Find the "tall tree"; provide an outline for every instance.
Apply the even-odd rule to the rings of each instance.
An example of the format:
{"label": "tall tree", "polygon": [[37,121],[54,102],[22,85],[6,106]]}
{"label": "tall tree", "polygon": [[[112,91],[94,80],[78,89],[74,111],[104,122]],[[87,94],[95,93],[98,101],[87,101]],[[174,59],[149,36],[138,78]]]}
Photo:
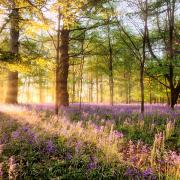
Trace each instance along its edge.
{"label": "tall tree", "polygon": [[56,63],[56,114],[58,114],[58,111],[59,107],[66,106],[70,105],[69,104],[69,96],[67,87],[67,83],[69,66],[69,35],[70,31],[63,26],[61,30],[61,26],[60,28],[61,19],[62,15],[61,16],[60,8],[58,8],[58,14],[59,12],[58,18],[58,22],[57,43],[56,52],[57,56]]}
{"label": "tall tree", "polygon": [[[158,74],[160,74],[165,77],[165,82],[163,77],[159,78],[156,73],[151,73],[154,72],[148,69],[147,74],[152,78],[157,81],[167,89],[170,90],[170,105],[173,110],[176,103],[177,104],[178,99],[180,92],[180,84],[179,63],[178,59],[179,57],[177,49],[178,49],[177,43],[178,37],[178,22],[176,18],[176,14],[178,5],[178,1],[174,0],[168,0],[166,1],[156,1],[151,4],[152,8],[151,7],[152,11],[151,13],[152,15],[152,19],[154,16],[154,20],[156,23],[155,27],[150,34],[148,29],[148,45],[149,51],[154,61],[155,60],[156,60],[153,67],[151,65],[151,69],[158,69]],[[158,30],[157,31],[157,35],[156,37],[157,41],[152,40],[151,33],[153,34],[154,29]],[[163,55],[164,56],[159,56],[156,52],[157,50],[157,42],[161,47],[160,51],[159,49],[158,49]],[[168,84],[165,83],[168,82]]]}
{"label": "tall tree", "polygon": [[[19,62],[20,60],[19,48],[20,46],[19,38],[20,30],[20,23],[23,18],[24,12],[29,12],[32,14],[36,12],[37,12],[38,6],[43,5],[41,4],[45,1],[41,0],[31,2],[31,0],[19,1],[21,0],[10,0],[8,1],[0,1],[0,4],[3,9],[7,15],[7,18],[4,25],[3,24],[3,28],[9,24],[7,23],[10,23],[10,27],[9,44],[9,51],[5,53],[10,55],[11,56],[7,56],[7,61],[12,62]],[[18,103],[18,70],[14,67],[14,70],[9,70],[8,75],[8,79],[6,97],[5,102],[8,103],[14,104]],[[36,11],[33,10],[37,9],[36,10]]]}
{"label": "tall tree", "polygon": [[[11,7],[10,22],[10,51],[12,54],[14,58],[18,58],[19,52],[19,21],[20,19],[19,10],[16,5],[14,1],[12,0],[11,3]],[[9,71],[8,74],[8,84],[6,98],[5,102],[8,103],[14,104],[18,103],[18,99],[17,101],[18,95],[18,74],[17,70],[16,72]]]}

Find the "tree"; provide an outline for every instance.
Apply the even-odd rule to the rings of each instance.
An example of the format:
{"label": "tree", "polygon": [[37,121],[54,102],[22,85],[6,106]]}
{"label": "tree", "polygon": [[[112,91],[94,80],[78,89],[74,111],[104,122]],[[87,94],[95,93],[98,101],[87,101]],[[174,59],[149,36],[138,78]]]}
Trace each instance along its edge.
{"label": "tree", "polygon": [[[9,52],[13,61],[16,60],[18,61],[19,57],[19,44],[20,46],[19,40],[20,28],[20,24],[21,18],[22,20],[21,14],[23,14],[24,9],[26,10],[27,8],[30,12],[32,9],[32,8],[36,8],[37,9],[36,5],[37,5],[35,1],[34,4],[29,0],[27,0],[22,3],[21,1],[11,0],[12,1],[4,2],[5,1],[0,2],[1,5],[7,9],[4,11],[10,11],[10,13],[3,27],[4,28],[10,21],[10,29]],[[18,103],[18,71],[16,70],[14,71],[9,71],[8,74],[8,82],[6,98],[6,103],[9,103],[14,104]],[[38,4],[44,2],[42,1],[38,1]]]}
{"label": "tree", "polygon": [[[147,70],[147,74],[154,79],[164,86],[166,88],[170,90],[170,105],[173,110],[176,103],[177,105],[177,101],[180,93],[180,84],[179,63],[178,59],[179,55],[176,53],[178,48],[176,44],[178,37],[177,26],[178,28],[178,22],[175,17],[176,9],[177,5],[178,7],[178,2],[175,0],[168,0],[166,1],[155,1],[155,2],[151,4],[152,13],[152,17],[156,16],[155,17],[154,19],[156,23],[156,28],[157,32],[156,37],[157,41],[152,41],[152,38],[148,29],[148,48],[153,60],[155,60],[154,66]],[[158,67],[158,75],[160,71],[162,75],[165,79],[165,83],[156,73],[154,74],[152,73],[153,69],[157,69]],[[156,51],[157,47],[156,43],[159,43],[162,48],[158,51],[162,52],[163,56],[160,57],[155,51]],[[155,29],[153,29],[150,33],[154,34]],[[167,80],[169,85],[165,84]]]}
{"label": "tree", "polygon": [[[141,100],[141,113],[144,114],[144,70],[146,59],[147,59],[146,54],[147,37],[148,19],[148,1],[146,0],[145,1],[141,0],[137,2],[129,1],[127,0],[128,7],[131,9],[135,9],[136,10],[131,13],[127,13],[126,16],[126,17],[130,19],[131,24],[136,28],[138,35],[134,36],[133,34],[132,36],[132,32],[128,32],[127,29],[120,20],[116,16],[117,23],[120,33],[120,35],[122,39],[129,49],[134,55],[139,62],[140,74],[140,80]],[[136,22],[136,20],[138,19],[142,24],[142,25],[137,27]],[[133,18],[136,17],[137,19],[136,19]],[[138,37],[138,42],[137,40]]]}
{"label": "tree", "polygon": [[[19,10],[16,6],[15,2],[13,1],[12,0],[11,7],[12,11],[10,15],[10,51],[13,55],[14,57],[18,58],[19,52],[19,18],[20,20]],[[19,101],[17,100],[18,94],[18,72],[13,72],[9,71],[8,76],[8,86],[6,98],[5,102],[8,103],[15,104]]]}

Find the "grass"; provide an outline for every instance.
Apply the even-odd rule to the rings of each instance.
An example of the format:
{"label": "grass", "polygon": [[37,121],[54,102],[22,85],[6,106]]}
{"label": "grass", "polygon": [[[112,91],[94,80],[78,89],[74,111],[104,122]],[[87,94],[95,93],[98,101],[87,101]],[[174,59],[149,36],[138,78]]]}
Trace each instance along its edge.
{"label": "grass", "polygon": [[116,106],[112,108],[108,106],[84,105],[80,111],[77,105],[62,110],[59,116],[54,116],[52,112],[52,107],[43,105],[37,106],[11,106],[1,105],[0,136],[0,177],[3,179],[91,179],[180,179],[180,157],[178,153],[180,146],[179,118],[180,112],[178,107],[174,113],[164,106],[146,107],[147,111],[143,120],[138,111],[138,106]]}

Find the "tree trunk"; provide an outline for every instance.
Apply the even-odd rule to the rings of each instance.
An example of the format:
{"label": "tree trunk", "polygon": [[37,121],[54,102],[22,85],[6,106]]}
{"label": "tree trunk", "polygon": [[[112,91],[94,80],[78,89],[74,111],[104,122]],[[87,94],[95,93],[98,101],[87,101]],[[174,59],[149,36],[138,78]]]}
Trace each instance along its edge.
{"label": "tree trunk", "polygon": [[[10,16],[11,20],[10,19],[11,24],[10,31],[10,51],[12,54],[14,59],[17,58],[18,58],[19,48],[19,41],[18,43],[19,37],[19,13],[18,8],[15,7],[15,3],[13,3],[13,5],[12,12]],[[7,103],[14,104],[18,103],[18,72],[13,72],[9,71],[8,73],[8,77],[7,90],[6,98],[5,102]]]}
{"label": "tree trunk", "polygon": [[132,103],[131,102],[131,70],[128,75],[128,104]]}
{"label": "tree trunk", "polygon": [[103,103],[103,76],[101,74],[100,79],[100,102]]}
{"label": "tree trunk", "polygon": [[76,84],[75,79],[75,65],[73,65],[73,76],[72,89],[72,103],[76,102],[75,101],[76,85],[75,82]]}
{"label": "tree trunk", "polygon": [[30,77],[27,77],[27,93],[26,91],[27,99],[27,103],[30,103],[31,99],[30,92]]}
{"label": "tree trunk", "polygon": [[114,99],[113,101],[114,97],[113,99],[114,95],[114,83],[113,79],[112,72],[110,72],[109,80],[110,94],[110,104],[112,107],[114,103]]}
{"label": "tree trunk", "polygon": [[170,90],[170,97],[171,95],[170,104],[172,109],[174,109],[174,107],[177,102],[177,101],[179,94],[179,90],[180,82],[178,82],[176,89],[173,81],[174,79],[174,69],[173,67],[174,53],[173,47],[174,43],[174,21],[175,5],[175,1],[171,2],[173,3],[167,2],[167,6],[168,8],[167,10],[168,14],[169,36],[168,47],[168,51],[169,65],[169,74],[167,79],[169,80]]}
{"label": "tree trunk", "polygon": [[69,56],[68,52],[69,48],[69,30],[62,29],[64,30],[61,31],[60,40],[61,38],[60,50],[60,54],[59,65],[57,81],[58,83],[58,107],[67,106],[69,106],[69,97],[67,85],[68,76],[69,66]]}
{"label": "tree trunk", "polygon": [[176,88],[170,90],[172,91],[170,93],[171,97],[170,101],[171,100],[170,102],[172,104],[170,104],[172,109],[174,109],[174,106],[177,104],[180,92],[180,81]]}
{"label": "tree trunk", "polygon": [[[1,93],[0,99],[0,103],[4,103],[4,83],[3,79],[0,79],[0,95]],[[1,75],[2,77],[2,74]]]}
{"label": "tree trunk", "polygon": [[44,101],[43,88],[41,86],[39,89],[39,101],[40,103],[44,103]]}
{"label": "tree trunk", "polygon": [[124,73],[125,87],[125,98],[126,96],[125,101],[127,105],[128,103],[129,99],[128,101],[129,96],[128,87],[128,82],[127,78],[128,80],[127,74],[128,74],[125,69],[124,67]]}
{"label": "tree trunk", "polygon": [[151,79],[149,77],[149,103],[152,104],[152,90],[151,83]]}
{"label": "tree trunk", "polygon": [[69,53],[68,55],[69,47],[69,35],[70,31],[68,29],[64,29],[60,30],[60,24],[61,18],[60,7],[58,10],[59,14],[58,19],[58,26],[57,41],[56,54],[57,52],[56,63],[57,64],[56,71],[56,104],[55,113],[58,114],[58,109],[61,107],[65,106],[69,106],[69,98],[67,82],[68,78],[69,64]]}
{"label": "tree trunk", "polygon": [[58,115],[59,109],[59,74],[60,64],[59,66],[60,62],[59,64],[60,58],[60,27],[61,19],[60,6],[58,9],[58,25],[57,36],[57,40],[56,55],[56,79],[55,94],[55,114]]}
{"label": "tree trunk", "polygon": [[144,114],[144,66],[146,59],[146,50],[147,36],[147,32],[148,28],[147,24],[148,16],[148,0],[146,0],[145,3],[144,18],[144,27],[143,42],[143,54],[142,59],[140,65],[140,81],[141,97],[141,113]]}
{"label": "tree trunk", "polygon": [[92,72],[90,75],[90,93],[89,95],[90,103],[94,102],[93,101],[93,81]]}
{"label": "tree trunk", "polygon": [[144,111],[144,66],[145,65],[141,64],[140,71],[140,81],[141,95],[141,112],[143,115]]}
{"label": "tree trunk", "polygon": [[97,73],[96,75],[96,101],[97,105],[99,101],[99,81]]}
{"label": "tree trunk", "polygon": [[[111,42],[110,31],[110,27],[108,23],[108,29],[107,27],[108,31],[108,37],[109,53],[109,81],[110,97],[110,105],[113,106],[113,103],[114,99],[113,101],[114,93],[114,87],[113,72],[113,54]],[[109,23],[109,18],[108,21]]]}
{"label": "tree trunk", "polygon": [[82,103],[82,98],[83,84],[83,76],[84,62],[84,57],[85,59],[84,52],[84,47],[85,35],[85,31],[83,37],[81,44],[81,49],[82,53],[81,57],[80,72],[80,104],[79,108],[81,109]]}

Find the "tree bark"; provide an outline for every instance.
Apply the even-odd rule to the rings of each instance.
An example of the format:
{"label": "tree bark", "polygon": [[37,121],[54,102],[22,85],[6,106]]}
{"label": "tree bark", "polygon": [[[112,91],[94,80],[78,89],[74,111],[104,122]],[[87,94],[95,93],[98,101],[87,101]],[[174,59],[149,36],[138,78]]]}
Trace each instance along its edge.
{"label": "tree bark", "polygon": [[96,75],[96,101],[97,105],[99,101],[99,81],[97,73]]}
{"label": "tree bark", "polygon": [[26,93],[27,97],[27,103],[30,103],[31,99],[30,92],[30,85],[31,81],[30,83],[30,77],[27,77],[27,89]]}
{"label": "tree bark", "polygon": [[[108,66],[109,70],[109,82],[110,98],[110,105],[113,106],[114,101],[113,97],[114,99],[114,87],[113,72],[113,52],[111,42],[110,31],[110,27],[108,22],[108,28],[107,26],[108,33],[108,37],[109,53],[109,68]],[[109,23],[109,18],[108,21]]]}
{"label": "tree bark", "polygon": [[43,93],[43,89],[40,85],[39,90],[39,101],[40,103],[44,103],[44,97]]}
{"label": "tree bark", "polygon": [[179,87],[180,82],[179,81],[177,87],[175,87],[174,80],[174,70],[173,66],[174,52],[173,48],[174,42],[174,21],[175,5],[175,1],[171,2],[173,3],[167,1],[167,9],[168,19],[169,33],[168,48],[167,53],[169,61],[169,74],[167,78],[168,82],[169,80],[170,92],[170,97],[171,95],[170,104],[171,108],[174,109],[174,107],[177,102],[177,101],[179,94]]}
{"label": "tree bark", "polygon": [[100,79],[100,102],[103,103],[103,76],[101,74]]}
{"label": "tree bark", "polygon": [[76,84],[75,79],[76,81],[75,72],[75,65],[73,65],[73,76],[72,89],[72,103],[76,102],[75,101],[76,93]]}
{"label": "tree bark", "polygon": [[132,103],[131,102],[131,69],[128,75],[128,104]]}
{"label": "tree bark", "polygon": [[84,31],[83,38],[81,44],[81,49],[82,53],[81,57],[80,72],[80,104],[79,108],[81,109],[82,103],[82,98],[83,84],[83,76],[84,62],[85,57],[84,54],[84,45],[85,37],[85,33]]}
{"label": "tree bark", "polygon": [[90,89],[89,100],[91,104],[93,101],[93,81],[92,72],[90,75]]}
{"label": "tree bark", "polygon": [[[0,79],[0,95],[1,93],[0,99],[0,103],[4,103],[4,83],[3,79],[4,78]],[[2,73],[1,76],[2,78]]]}
{"label": "tree bark", "polygon": [[59,76],[58,78],[59,74],[59,70],[60,66],[59,68],[60,54],[60,48],[59,50],[60,46],[60,25],[61,19],[60,6],[58,9],[58,25],[57,36],[57,40],[56,55],[56,80],[55,95],[55,114],[58,115],[59,109]]}
{"label": "tree bark", "polygon": [[147,36],[147,32],[148,28],[147,24],[148,16],[148,0],[146,0],[145,3],[144,18],[144,27],[143,42],[143,52],[142,59],[140,63],[140,81],[141,97],[141,113],[144,114],[144,66],[146,59],[146,50]]}
{"label": "tree bark", "polygon": [[68,78],[69,64],[69,53],[68,55],[69,47],[69,35],[70,31],[67,29],[62,28],[62,30],[60,30],[60,24],[61,18],[60,9],[59,7],[58,27],[57,40],[56,55],[57,53],[56,62],[57,66],[56,67],[56,102],[55,113],[58,114],[58,111],[60,107],[69,106],[69,98],[67,82]]}
{"label": "tree bark", "polygon": [[140,81],[141,95],[141,112],[143,115],[144,111],[144,64],[141,64],[140,69]]}
{"label": "tree bark", "polygon": [[149,77],[149,103],[152,104],[152,89],[151,84],[152,86],[151,82],[151,79]]}
{"label": "tree bark", "polygon": [[[18,8],[15,7],[15,3],[13,1],[12,6],[12,12],[10,16],[11,20],[10,18],[10,51],[12,54],[14,58],[18,58],[19,48],[19,16],[19,12]],[[8,73],[8,77],[7,90],[5,102],[11,104],[17,104],[18,102],[18,72],[13,72],[9,71]]]}
{"label": "tree bark", "polygon": [[67,83],[68,78],[69,64],[69,53],[68,55],[69,47],[69,33],[70,31],[66,29],[64,29],[61,31],[60,40],[61,38],[60,48],[60,52],[59,67],[57,80],[58,82],[58,106],[60,107],[65,106],[69,106],[69,97]]}

